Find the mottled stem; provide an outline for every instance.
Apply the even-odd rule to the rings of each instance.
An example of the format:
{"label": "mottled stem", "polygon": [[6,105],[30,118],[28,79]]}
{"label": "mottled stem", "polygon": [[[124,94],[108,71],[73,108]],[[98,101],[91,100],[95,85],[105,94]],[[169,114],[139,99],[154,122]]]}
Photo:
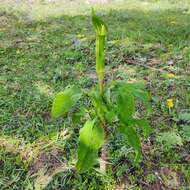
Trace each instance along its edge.
{"label": "mottled stem", "polygon": [[103,121],[101,125],[102,125],[103,130],[104,128],[105,135],[105,139],[104,137],[105,141],[104,144],[101,150],[101,157],[100,166],[100,170],[104,173],[106,173],[108,160],[107,161],[108,155],[108,139],[107,141],[108,134],[107,127],[104,121]]}
{"label": "mottled stem", "polygon": [[107,147],[108,149],[107,144],[107,134],[105,131],[105,141],[103,146],[101,150],[101,155],[100,170],[104,173],[106,173],[107,167],[107,160],[108,154]]}

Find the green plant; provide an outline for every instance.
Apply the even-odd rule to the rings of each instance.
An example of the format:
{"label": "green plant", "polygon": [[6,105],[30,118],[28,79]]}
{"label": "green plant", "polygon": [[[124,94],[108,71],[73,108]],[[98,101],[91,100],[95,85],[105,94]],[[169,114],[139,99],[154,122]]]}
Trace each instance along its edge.
{"label": "green plant", "polygon": [[155,175],[151,173],[152,174],[148,174],[146,177],[146,182],[151,183],[149,184],[153,184],[156,180],[156,176]]}
{"label": "green plant", "polygon": [[190,125],[183,125],[182,127],[183,135],[185,139],[185,140],[189,142],[190,140]]}
{"label": "green plant", "polygon": [[128,144],[134,148],[135,155],[134,164],[138,162],[141,155],[141,145],[138,133],[139,129],[134,128],[139,126],[142,130],[146,138],[149,135],[150,129],[149,125],[146,119],[139,119],[134,117],[137,103],[140,102],[144,104],[148,110],[150,110],[149,95],[146,91],[143,83],[129,83],[121,81],[112,81],[105,85],[104,80],[104,51],[105,41],[108,30],[106,25],[100,18],[95,15],[94,11],[92,11],[92,20],[96,33],[96,69],[98,80],[98,88],[94,87],[87,91],[81,89],[75,86],[68,86],[64,91],[57,94],[54,100],[51,113],[53,118],[63,117],[79,100],[84,94],[90,101],[90,105],[84,118],[88,118],[80,132],[78,144],[78,160],[76,166],[78,172],[82,173],[88,170],[96,163],[99,151],[101,148],[101,157],[100,168],[102,171],[106,171],[107,159],[107,145],[108,137],[112,130],[113,125],[117,126],[117,131],[127,140]]}
{"label": "green plant", "polygon": [[180,135],[177,133],[173,131],[168,131],[170,132],[164,132],[160,134],[157,138],[157,142],[163,144],[168,148],[171,148],[176,145],[181,146],[183,145],[182,139]]}

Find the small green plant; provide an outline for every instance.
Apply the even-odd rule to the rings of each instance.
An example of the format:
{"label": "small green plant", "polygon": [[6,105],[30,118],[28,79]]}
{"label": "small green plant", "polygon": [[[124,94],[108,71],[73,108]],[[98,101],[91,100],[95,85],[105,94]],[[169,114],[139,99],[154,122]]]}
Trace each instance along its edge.
{"label": "small green plant", "polygon": [[146,119],[135,118],[135,109],[138,102],[143,103],[149,111],[150,106],[149,101],[149,93],[145,89],[143,83],[129,83],[121,81],[112,81],[107,84],[104,83],[104,62],[105,52],[104,54],[105,40],[107,35],[108,29],[106,25],[99,17],[95,15],[94,10],[92,10],[92,20],[96,33],[96,69],[98,80],[98,85],[87,91],[74,86],[68,86],[64,91],[57,94],[53,102],[52,111],[51,113],[53,118],[64,117],[70,109],[84,96],[89,99],[90,107],[88,104],[88,111],[85,116],[87,120],[83,128],[80,129],[78,144],[78,159],[76,164],[76,168],[79,173],[85,172],[92,168],[97,161],[99,151],[101,150],[100,169],[104,172],[106,171],[108,152],[107,148],[109,135],[111,134],[113,125],[117,127],[117,132],[121,134],[127,140],[128,144],[134,148],[135,157],[134,158],[134,163],[138,162],[141,156],[141,147],[140,138],[137,131],[142,131],[136,127],[140,127],[146,137],[149,135],[150,129],[149,125]]}
{"label": "small green plant", "polygon": [[177,133],[173,131],[168,131],[170,132],[164,132],[160,134],[157,138],[157,142],[164,145],[168,148],[171,148],[176,145],[181,146],[183,145],[182,139],[180,135]]}

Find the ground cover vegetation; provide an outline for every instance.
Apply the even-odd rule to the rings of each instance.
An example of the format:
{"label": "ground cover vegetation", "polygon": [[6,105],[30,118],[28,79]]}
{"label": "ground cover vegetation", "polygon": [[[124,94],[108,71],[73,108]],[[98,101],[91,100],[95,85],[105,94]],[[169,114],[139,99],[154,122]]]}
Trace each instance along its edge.
{"label": "ground cover vegetation", "polygon": [[[0,189],[152,189],[188,189],[190,174],[190,80],[190,55],[190,6],[188,1],[128,1],[127,5],[108,5],[100,9],[96,4],[97,15],[103,19],[108,27],[104,68],[104,92],[108,91],[116,95],[114,101],[120,103],[121,107],[125,105],[122,98],[123,88],[119,99],[116,92],[120,92],[119,88],[123,85],[145,84],[138,86],[138,90],[142,88],[151,94],[150,99],[152,112],[147,115],[145,108],[141,103],[136,105],[133,111],[133,118],[138,119],[145,117],[150,125],[150,134],[146,136],[146,131],[139,127],[135,127],[141,141],[141,148],[137,150],[130,140],[117,131],[118,118],[122,120],[123,110],[118,109],[116,117],[113,113],[105,114],[105,109],[97,110],[96,105],[101,93],[97,85],[100,80],[96,75],[95,62],[95,47],[96,39],[91,19],[91,6],[80,5],[80,11],[73,16],[68,13],[52,16],[43,15],[39,18],[35,17],[33,12],[29,14],[9,7],[4,4],[0,10]],[[77,149],[85,126],[93,128],[95,123],[101,122],[101,110],[107,120],[109,136],[106,140],[107,147],[106,152],[106,173],[101,172],[97,163],[83,172],[78,172],[74,169],[77,162]],[[73,96],[73,92],[83,89],[83,96],[79,99],[81,90],[79,92],[78,101],[66,115],[58,119],[51,119],[51,106],[58,92],[66,92]],[[101,157],[101,147],[103,143],[99,142],[95,151],[95,155]],[[112,81],[117,81],[117,90],[112,89],[115,83]],[[134,164],[135,154],[138,161]],[[103,131],[99,127],[97,131]],[[105,92],[106,97],[110,94]],[[92,119],[96,117],[96,122]]]}

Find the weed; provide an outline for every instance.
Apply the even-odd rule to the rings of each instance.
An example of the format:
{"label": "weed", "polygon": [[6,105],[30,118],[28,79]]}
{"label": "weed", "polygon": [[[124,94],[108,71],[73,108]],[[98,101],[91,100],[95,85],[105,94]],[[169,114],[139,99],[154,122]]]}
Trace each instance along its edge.
{"label": "weed", "polygon": [[134,118],[135,113],[136,103],[139,102],[143,102],[148,110],[150,108],[149,99],[149,95],[145,90],[143,84],[139,83],[128,83],[120,81],[112,81],[105,85],[104,82],[104,53],[105,41],[108,30],[106,25],[99,17],[95,15],[94,10],[92,10],[92,20],[96,33],[96,70],[98,78],[98,89],[95,87],[88,91],[82,90],[74,86],[68,86],[64,91],[57,94],[54,100],[52,108],[52,117],[54,118],[63,117],[79,100],[84,94],[89,98],[92,105],[84,117],[88,119],[82,129],[80,129],[80,134],[78,144],[78,160],[76,166],[78,172],[82,173],[88,171],[96,162],[99,149],[102,147],[101,155],[102,163],[100,163],[100,167],[101,171],[105,172],[107,163],[107,143],[109,134],[111,131],[111,126],[114,124],[117,128],[117,132],[123,135],[123,137],[127,139],[128,143],[135,149],[135,157],[132,163],[136,164],[140,160],[141,150],[140,139],[136,130],[135,126],[139,127],[143,130],[145,138],[149,135],[150,129],[148,122],[144,119]]}

